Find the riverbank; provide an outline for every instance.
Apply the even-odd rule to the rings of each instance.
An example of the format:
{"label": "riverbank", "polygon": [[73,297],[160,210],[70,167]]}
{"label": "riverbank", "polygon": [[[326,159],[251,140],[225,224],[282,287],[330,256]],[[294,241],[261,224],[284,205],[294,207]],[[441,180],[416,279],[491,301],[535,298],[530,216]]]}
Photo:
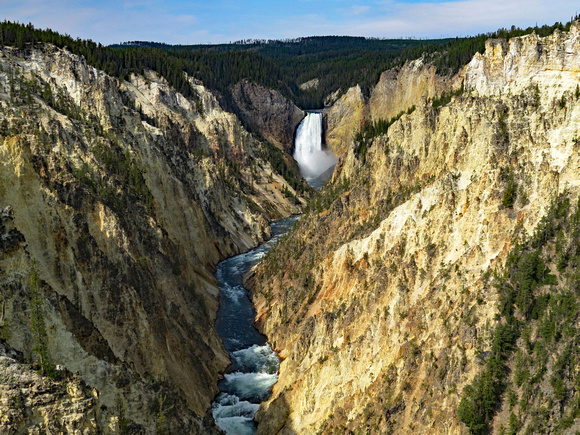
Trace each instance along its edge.
{"label": "riverbank", "polygon": [[217,425],[228,434],[255,434],[256,426],[253,418],[261,402],[269,397],[272,387],[278,379],[279,359],[268,343],[266,337],[257,331],[254,325],[255,312],[252,302],[244,285],[244,277],[266,254],[293,226],[299,216],[293,216],[271,224],[273,237],[266,243],[246,253],[224,260],[218,264],[216,276],[220,290],[220,307],[218,311],[215,326],[229,354],[232,363],[218,385],[220,392],[212,404],[212,413]]}

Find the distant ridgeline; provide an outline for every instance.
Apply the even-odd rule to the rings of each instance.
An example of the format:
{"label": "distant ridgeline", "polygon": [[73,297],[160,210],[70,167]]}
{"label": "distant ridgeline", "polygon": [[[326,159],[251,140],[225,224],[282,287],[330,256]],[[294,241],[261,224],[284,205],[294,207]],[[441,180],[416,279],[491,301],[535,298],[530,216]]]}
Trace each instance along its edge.
{"label": "distant ridgeline", "polygon": [[[90,64],[112,76],[125,78],[132,73],[142,73],[144,69],[155,70],[187,98],[196,96],[184,78],[183,71],[201,81],[206,86],[220,93],[226,106],[231,102],[230,87],[241,80],[246,79],[269,88],[276,89],[304,110],[321,108],[329,95],[340,90],[344,91],[358,83],[365,91],[375,84],[383,70],[402,65],[406,61],[424,56],[444,74],[457,72],[477,52],[483,53],[486,38],[508,38],[534,32],[541,36],[550,35],[555,29],[568,30],[571,23],[538,27],[501,29],[496,32],[463,38],[425,40],[409,39],[385,39],[338,36],[309,37],[287,40],[251,40],[219,45],[168,45],[159,43],[135,41],[107,47],[89,40],[76,39],[50,30],[35,29],[31,24],[25,25],[6,21],[0,24],[0,44],[24,48],[27,43],[47,42],[60,47],[66,47],[73,52],[84,56]],[[301,90],[300,85],[317,78],[319,82]]]}

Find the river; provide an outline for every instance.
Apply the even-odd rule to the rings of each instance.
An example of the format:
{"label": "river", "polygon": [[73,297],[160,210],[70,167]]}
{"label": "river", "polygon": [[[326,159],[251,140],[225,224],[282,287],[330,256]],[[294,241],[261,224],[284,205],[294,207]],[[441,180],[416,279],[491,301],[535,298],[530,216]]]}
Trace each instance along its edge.
{"label": "river", "polygon": [[260,261],[266,253],[284,234],[290,230],[299,216],[294,216],[271,224],[273,236],[268,242],[246,253],[224,260],[218,264],[216,276],[220,290],[220,307],[218,311],[215,326],[224,343],[232,362],[223,379],[218,384],[220,392],[212,405],[212,413],[217,425],[229,435],[255,434],[256,426],[253,418],[261,402],[269,397],[272,387],[278,379],[279,361],[277,354],[270,347],[265,336],[259,333],[253,326],[255,311],[247,291],[243,286],[243,277],[246,272]]}

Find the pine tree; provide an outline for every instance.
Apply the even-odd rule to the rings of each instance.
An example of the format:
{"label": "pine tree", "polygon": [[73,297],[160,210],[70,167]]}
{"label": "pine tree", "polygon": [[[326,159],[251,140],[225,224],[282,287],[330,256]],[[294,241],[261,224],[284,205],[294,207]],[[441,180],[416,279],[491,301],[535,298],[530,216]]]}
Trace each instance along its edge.
{"label": "pine tree", "polygon": [[34,345],[32,351],[39,357],[40,369],[42,375],[53,377],[55,374],[55,368],[51,363],[48,354],[48,348],[44,312],[44,300],[40,285],[40,279],[35,260],[33,266],[31,274],[30,301],[31,306],[30,327],[32,332]]}

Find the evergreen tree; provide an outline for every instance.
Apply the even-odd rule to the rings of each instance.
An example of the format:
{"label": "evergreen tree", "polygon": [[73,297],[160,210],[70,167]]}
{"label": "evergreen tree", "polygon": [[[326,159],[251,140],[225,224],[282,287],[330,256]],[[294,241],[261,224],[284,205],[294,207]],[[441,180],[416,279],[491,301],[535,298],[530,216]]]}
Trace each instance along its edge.
{"label": "evergreen tree", "polygon": [[41,374],[51,377],[55,375],[54,366],[51,364],[48,353],[47,335],[46,331],[44,311],[44,297],[42,293],[40,279],[36,265],[36,261],[34,261],[31,273],[30,290],[30,305],[31,309],[30,318],[30,327],[33,337],[34,346],[32,350],[39,360]]}

